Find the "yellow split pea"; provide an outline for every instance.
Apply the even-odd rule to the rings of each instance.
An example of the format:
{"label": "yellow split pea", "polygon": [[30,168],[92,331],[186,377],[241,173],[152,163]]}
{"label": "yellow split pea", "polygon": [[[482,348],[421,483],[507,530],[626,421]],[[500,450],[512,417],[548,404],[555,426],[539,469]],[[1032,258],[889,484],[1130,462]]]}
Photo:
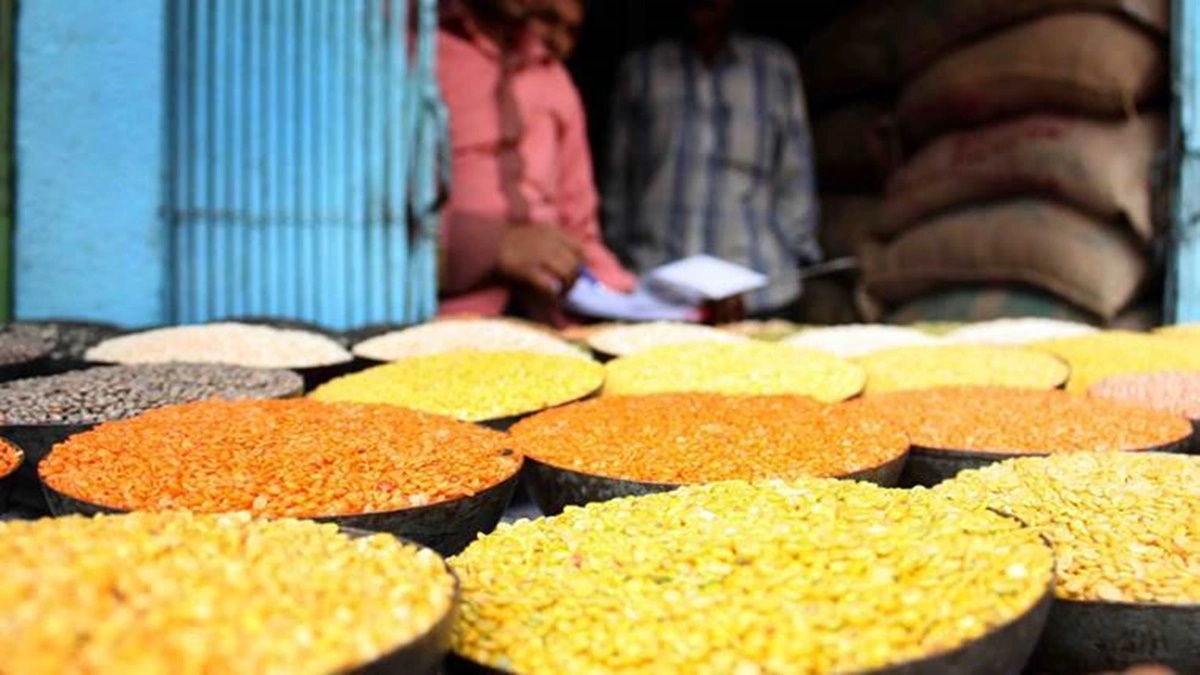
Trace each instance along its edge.
{"label": "yellow split pea", "polygon": [[1064,385],[1069,375],[1069,368],[1063,361],[1047,354],[1017,348],[967,345],[944,345],[933,347],[923,346],[901,347],[873,353],[856,359],[868,373],[867,394],[954,386],[993,386],[1049,390]]}
{"label": "yellow split pea", "polygon": [[959,647],[1025,614],[1049,592],[1053,565],[1052,552],[1037,533],[1008,518],[980,509],[959,507],[928,492],[887,490],[863,483],[816,479],[793,482],[725,482],[657,495],[568,508],[561,516],[506,525],[479,539],[451,562],[463,583],[463,604],[453,648],[476,662],[528,675],[559,673],[804,673],[859,672],[910,661]]}
{"label": "yellow split pea", "polygon": [[343,671],[368,663],[428,632],[449,612],[454,601],[455,579],[437,554],[381,534],[352,540],[334,525],[295,520],[253,520],[248,515],[200,516],[171,512],[0,523],[0,560],[4,560],[4,581],[0,585],[0,633],[4,638],[0,673],[115,673],[199,675],[203,673],[275,673],[320,674]]}
{"label": "yellow split pea", "polygon": [[441,354],[408,358],[336,379],[316,389],[310,396],[318,400],[389,404],[474,422],[497,419],[536,411],[582,398],[599,390],[604,380],[604,368],[596,362],[575,357],[522,352],[453,351]]}
{"label": "yellow split pea", "polygon": [[963,472],[934,490],[964,504],[988,506],[1013,515],[1046,533],[1055,546],[1058,569],[1057,596],[1072,600],[1188,604],[1200,604],[1200,457],[1159,453],[1083,453],[1011,460],[977,470]]}
{"label": "yellow split pea", "polygon": [[735,343],[696,342],[682,345],[659,347],[616,359],[606,364],[607,376],[604,395],[641,395],[663,393],[716,393],[742,395],[801,395],[825,402],[837,402],[853,397],[862,390],[866,376],[862,368],[845,360],[818,351],[774,343],[755,342]]}
{"label": "yellow split pea", "polygon": [[1115,375],[1171,371],[1200,370],[1200,349],[1192,340],[1160,335],[1151,335],[1119,331],[1109,331],[1092,335],[1033,343],[1033,348],[1059,356],[1070,364],[1071,374],[1068,390],[1082,394],[1094,384]]}

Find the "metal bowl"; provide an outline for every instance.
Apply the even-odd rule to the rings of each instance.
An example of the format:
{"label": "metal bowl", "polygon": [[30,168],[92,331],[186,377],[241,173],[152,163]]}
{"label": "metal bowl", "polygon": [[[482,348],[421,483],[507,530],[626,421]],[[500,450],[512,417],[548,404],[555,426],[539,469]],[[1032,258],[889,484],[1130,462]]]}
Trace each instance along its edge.
{"label": "metal bowl", "polygon": [[1031,671],[1048,675],[1122,671],[1137,665],[1152,663],[1169,667],[1179,673],[1200,673],[1200,604],[1180,605],[1097,602],[1056,599],[1031,663]]}
{"label": "metal bowl", "polygon": [[[900,487],[932,487],[952,478],[962,471],[981,468],[988,465],[1014,458],[1047,456],[1052,453],[1019,453],[985,452],[950,449],[939,449],[920,446],[912,446],[907,463],[899,482]],[[1182,439],[1158,446],[1128,450],[1128,452],[1155,452],[1186,453],[1195,449],[1197,435],[1195,432]]]}
{"label": "metal bowl", "polygon": [[[582,506],[589,503],[606,501],[617,498],[666,492],[679,488],[679,484],[648,482],[614,478],[585,473],[553,466],[526,456],[526,474],[528,490],[541,511],[547,515],[558,515],[568,505]],[[908,452],[878,466],[844,475],[840,479],[865,481],[888,487],[896,485],[905,466]]]}
{"label": "metal bowl", "polygon": [[22,361],[0,365],[0,383],[41,376],[53,372],[53,362],[49,357],[49,346],[41,355]]}
{"label": "metal bowl", "polygon": [[50,515],[50,510],[41,488],[37,472],[38,465],[49,453],[53,446],[76,434],[84,432],[94,428],[95,424],[73,424],[69,425],[22,425],[0,426],[0,436],[22,450],[24,454],[24,460],[15,472],[10,476],[11,503],[32,516]]}
{"label": "metal bowl", "polygon": [[300,375],[304,381],[304,391],[309,392],[334,379],[355,373],[374,365],[370,362],[359,358],[353,358],[348,361],[325,365],[300,368],[289,368]]}
{"label": "metal bowl", "polygon": [[[428,631],[414,639],[396,647],[368,663],[347,670],[350,675],[392,675],[398,673],[412,673],[416,675],[436,675],[440,673],[442,664],[449,651],[453,626],[457,617],[457,608],[460,596],[460,583],[457,576],[451,568],[443,563],[454,581],[454,590],[450,608]],[[354,539],[377,535],[381,533],[347,527],[339,527],[341,532]],[[420,545],[400,537],[395,537],[405,543]]]}
{"label": "metal bowl", "polygon": [[17,456],[16,464],[8,471],[0,476],[0,514],[4,513],[8,508],[9,500],[14,488],[16,476],[21,467],[24,463],[25,457],[24,453],[20,448],[13,445],[15,451]]}
{"label": "metal bowl", "polygon": [[1186,454],[1200,455],[1200,420],[1191,420],[1193,431],[1192,436],[1184,440],[1187,442],[1180,442],[1180,447],[1174,451]]}
{"label": "metal bowl", "polygon": [[[427,505],[392,511],[342,516],[324,516],[311,518],[311,520],[336,524],[342,527],[388,534],[412,541],[432,549],[445,557],[458,553],[476,538],[479,533],[490,532],[498,524],[517,485],[519,471],[502,481],[473,495]],[[77,514],[86,515],[123,513],[127,510],[97,504],[68,495],[42,483],[42,487],[51,514],[58,516]]]}
{"label": "metal bowl", "polygon": [[[1019,675],[1027,664],[1050,613],[1053,601],[1052,590],[1048,587],[1039,601],[1022,615],[984,635],[955,649],[912,661],[864,672],[868,675]],[[506,671],[481,664],[452,651],[446,659],[444,672],[448,675],[512,675],[511,671]]]}
{"label": "metal bowl", "polygon": [[52,375],[87,368],[93,366],[83,358],[85,350],[103,341],[125,333],[124,329],[110,323],[74,320],[37,320],[13,322],[0,327],[0,332],[10,333],[16,335],[28,335],[51,343],[47,361],[39,368],[37,375]]}

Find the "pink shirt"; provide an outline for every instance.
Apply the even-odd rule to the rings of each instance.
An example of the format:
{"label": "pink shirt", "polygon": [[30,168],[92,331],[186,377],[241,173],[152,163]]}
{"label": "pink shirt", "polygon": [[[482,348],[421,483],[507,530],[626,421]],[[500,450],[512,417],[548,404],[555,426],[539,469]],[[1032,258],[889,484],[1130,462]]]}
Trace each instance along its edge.
{"label": "pink shirt", "polygon": [[[499,315],[506,309],[512,291],[493,274],[502,230],[516,223],[552,224],[564,229],[584,245],[586,266],[601,282],[620,290],[631,290],[635,281],[603,243],[598,224],[598,197],[594,182],[583,107],[568,73],[536,40],[527,40],[519,54],[509,55],[508,73],[497,46],[465,22],[438,31],[438,79],[449,114],[453,185],[443,218],[442,241],[448,252],[440,314]],[[550,317],[546,307],[531,307],[536,317],[561,323],[561,317]]]}

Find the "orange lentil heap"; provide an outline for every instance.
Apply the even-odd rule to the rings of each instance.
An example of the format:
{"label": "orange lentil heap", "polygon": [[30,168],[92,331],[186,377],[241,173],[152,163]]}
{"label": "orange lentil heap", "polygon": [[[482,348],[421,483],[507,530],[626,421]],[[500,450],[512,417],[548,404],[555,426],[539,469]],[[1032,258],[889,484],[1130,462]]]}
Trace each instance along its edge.
{"label": "orange lentil heap", "polygon": [[161,408],[124,421],[108,423],[59,443],[39,466],[39,474],[47,486],[76,499],[123,510],[187,509],[196,512],[248,511],[256,515],[303,517],[350,515],[404,509],[472,495],[506,479],[519,470],[520,458],[509,451],[506,436],[477,426],[393,406],[318,402],[304,398],[282,401],[208,401]]}
{"label": "orange lentil heap", "polygon": [[593,475],[652,483],[691,484],[737,479],[791,479],[803,477],[837,477],[879,466],[903,455],[909,446],[905,434],[893,423],[864,415],[854,404],[829,406],[798,396],[733,396],[693,393],[627,397],[607,397],[548,411],[517,424],[511,431],[514,447],[527,456],[550,465]]}
{"label": "orange lentil heap", "polygon": [[7,442],[0,441],[0,477],[6,476],[14,470],[21,460],[22,454],[18,449]]}
{"label": "orange lentil heap", "polygon": [[1193,432],[1187,419],[1167,413],[1102,399],[1087,398],[1060,391],[1042,391],[988,387],[956,387],[878,395],[858,402],[864,409],[903,424],[914,447],[1009,454],[1043,454],[1088,451],[1145,450],[1181,441]]}

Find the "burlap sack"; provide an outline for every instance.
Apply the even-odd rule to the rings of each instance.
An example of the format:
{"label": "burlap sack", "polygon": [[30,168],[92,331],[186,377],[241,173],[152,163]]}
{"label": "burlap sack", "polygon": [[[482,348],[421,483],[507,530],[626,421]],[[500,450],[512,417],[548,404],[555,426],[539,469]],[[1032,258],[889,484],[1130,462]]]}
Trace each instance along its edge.
{"label": "burlap sack", "polygon": [[1025,284],[1050,293],[1108,321],[1133,301],[1147,274],[1149,264],[1138,244],[1124,228],[1104,223],[1065,205],[1039,200],[1018,200],[948,213],[925,222],[886,244],[870,242],[862,250],[862,276],[866,293],[888,305],[895,305],[953,285],[987,283]]}
{"label": "burlap sack", "polygon": [[1022,285],[968,285],[935,292],[901,304],[893,308],[881,307],[876,310],[880,321],[903,325],[933,323],[969,323],[1008,318],[1034,317],[1086,323],[1099,323],[1097,317],[1045,292]]}
{"label": "burlap sack", "polygon": [[1154,238],[1151,207],[1151,177],[1156,153],[1163,148],[1166,138],[1166,119],[1158,113],[1116,122],[1075,117],[1033,116],[940,137],[905,164],[888,180],[887,195],[874,235],[887,238],[924,219],[952,208],[1018,196],[1040,196],[1066,202],[1103,220],[1127,222],[1144,242]]}
{"label": "burlap sack", "polygon": [[888,157],[886,149],[882,147],[876,129],[888,111],[884,105],[873,103],[856,103],[832,109],[815,117],[812,129],[818,181],[822,190],[855,191],[876,191],[881,189],[887,175]]}
{"label": "burlap sack", "polygon": [[1161,324],[1161,306],[1148,303],[1136,303],[1106,324],[1094,316],[1046,293],[1023,286],[997,286],[984,285],[959,287],[919,298],[891,309],[875,306],[870,310],[876,314],[872,321],[903,325],[922,324],[959,324],[1010,318],[1034,317],[1088,323],[1116,330],[1145,331]]}
{"label": "burlap sack", "polygon": [[847,194],[823,194],[820,199],[821,207],[821,222],[819,232],[819,240],[826,259],[858,256],[862,244],[867,241],[872,231],[880,229],[876,222],[881,213],[882,199],[876,195],[864,194],[855,195]]}
{"label": "burlap sack", "polygon": [[892,91],[899,83],[900,66],[895,43],[895,28],[904,0],[866,0],[854,4],[850,10],[840,15],[812,37],[801,54],[801,68],[809,101],[815,107],[823,107],[831,101],[849,98],[865,92]]}
{"label": "burlap sack", "polygon": [[834,325],[856,323],[861,320],[854,301],[854,293],[855,283],[853,279],[845,276],[812,279],[806,282],[799,303],[798,322],[807,325]]}
{"label": "burlap sack", "polygon": [[897,47],[903,72],[911,76],[928,66],[945,53],[970,41],[981,39],[987,34],[1023,21],[1056,13],[1085,11],[1108,12],[1121,17],[1165,39],[1170,30],[1169,0],[924,0],[906,4],[902,23],[903,29],[896,32]]}
{"label": "burlap sack", "polygon": [[897,106],[897,119],[906,142],[917,147],[932,137],[955,129],[977,126],[1002,117],[1039,112],[1056,112],[1113,117],[1133,114],[1137,106],[1164,92],[1167,60],[1165,48],[1149,34],[1112,15],[1100,13],[1057,14],[1015,26],[945,56],[904,88]]}

